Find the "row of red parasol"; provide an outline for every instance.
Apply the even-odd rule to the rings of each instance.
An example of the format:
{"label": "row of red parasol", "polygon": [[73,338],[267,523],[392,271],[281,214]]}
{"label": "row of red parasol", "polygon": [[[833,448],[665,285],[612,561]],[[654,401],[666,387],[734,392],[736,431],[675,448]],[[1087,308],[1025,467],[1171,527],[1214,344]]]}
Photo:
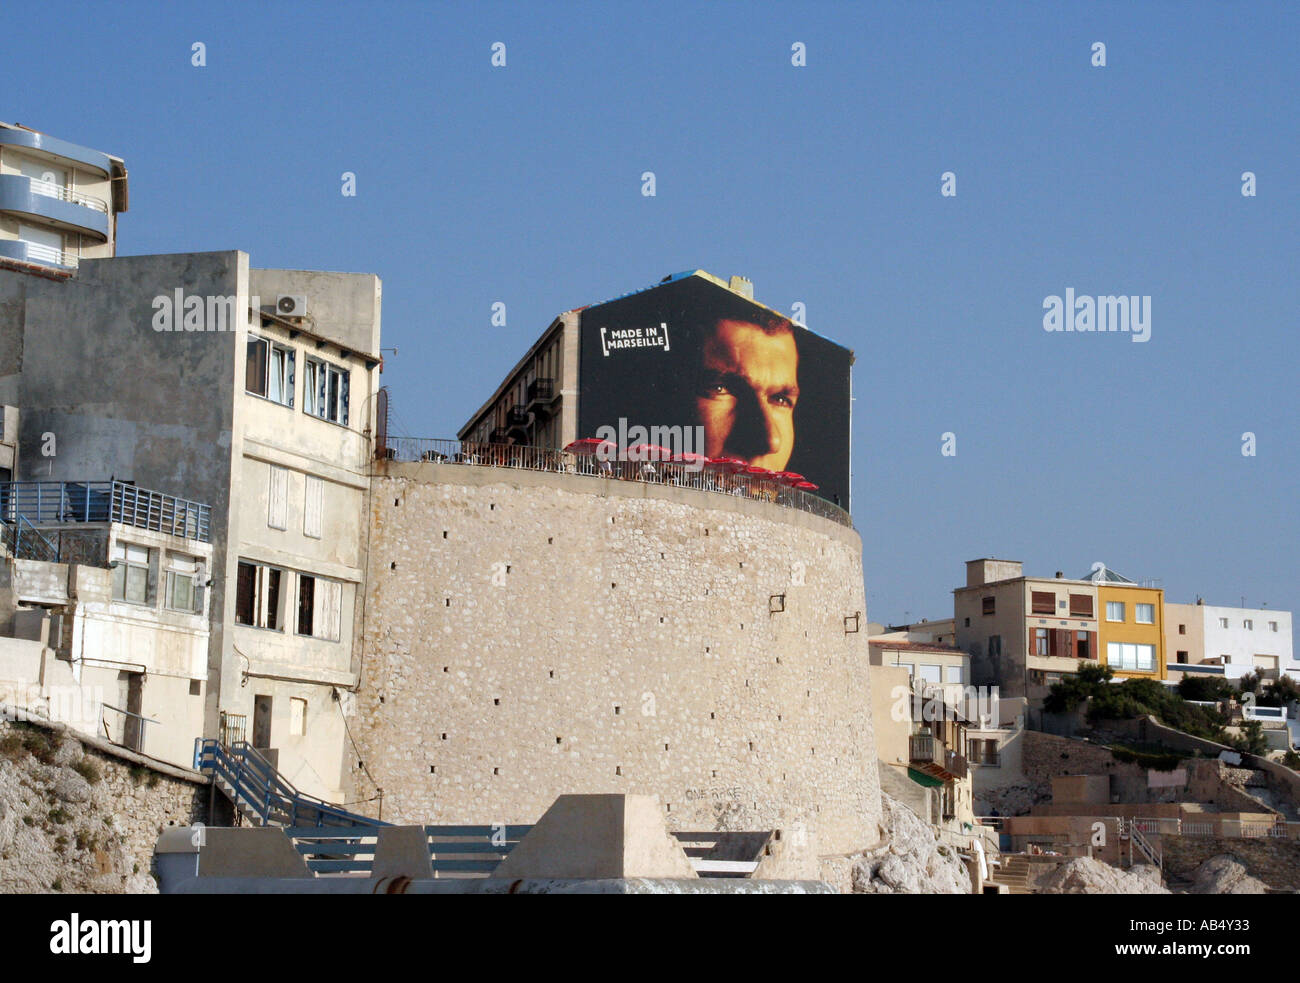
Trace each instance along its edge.
{"label": "row of red parasol", "polygon": [[705,468],[727,474],[742,474],[755,479],[772,481],[805,491],[817,490],[818,486],[800,474],[790,471],[775,472],[736,458],[709,458],[700,454],[688,452],[674,452],[662,446],[642,443],[630,446],[621,454],[615,442],[593,438],[583,438],[566,445],[564,451],[580,455],[598,456],[605,460],[623,460],[637,462],[657,462],[681,464]]}

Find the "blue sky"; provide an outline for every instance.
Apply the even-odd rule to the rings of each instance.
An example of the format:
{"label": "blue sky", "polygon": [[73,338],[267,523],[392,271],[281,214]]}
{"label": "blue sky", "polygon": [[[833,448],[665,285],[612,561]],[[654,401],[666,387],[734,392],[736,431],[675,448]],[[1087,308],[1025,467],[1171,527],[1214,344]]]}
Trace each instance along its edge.
{"label": "blue sky", "polygon": [[[1098,559],[1133,578],[1161,578],[1169,600],[1300,608],[1297,544],[1296,277],[1300,245],[1298,6],[1167,3],[1075,4],[265,4],[42,4],[42,16],[6,20],[6,88],[0,118],[126,158],[132,207],[119,224],[121,254],[245,249],[256,266],[374,272],[384,279],[384,344],[396,418],[412,436],[451,436],[556,313],[631,291],[692,267],[752,278],[757,299],[779,310],[803,301],[809,326],[855,350],[854,516],[864,542],[869,617],[887,621],[948,616],[965,560],[984,555],[1023,559],[1030,574],[1080,576]],[[1152,338],[1043,331],[1043,298],[1066,291],[1152,296]],[[507,303],[508,328],[489,326],[493,302]],[[940,196],[942,172],[957,174],[957,197]],[[340,195],[342,172],[357,174],[357,197]],[[639,194],[644,170],[656,172],[657,196]],[[1257,197],[1239,193],[1245,170],[1257,174]],[[956,433],[957,456],[940,456],[942,433]],[[792,43],[806,44],[807,67],[791,66]],[[489,65],[495,41],[506,43],[506,67]],[[1106,43],[1106,67],[1090,65],[1094,41]],[[1256,434],[1257,456],[1241,455],[1243,431]],[[206,67],[191,66],[193,42],[206,44]]]}

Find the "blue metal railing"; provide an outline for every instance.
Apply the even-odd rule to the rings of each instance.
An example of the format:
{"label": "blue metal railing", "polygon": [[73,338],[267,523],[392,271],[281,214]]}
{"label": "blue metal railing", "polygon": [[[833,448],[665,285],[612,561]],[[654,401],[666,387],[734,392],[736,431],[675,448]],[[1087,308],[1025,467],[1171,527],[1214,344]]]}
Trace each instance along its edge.
{"label": "blue metal railing", "polygon": [[[490,876],[500,863],[531,829],[531,825],[501,825],[492,826],[427,826],[423,828],[430,856],[431,870],[437,874],[454,873],[460,875]],[[378,829],[354,828],[346,830],[299,827],[284,830],[315,874],[367,874],[372,872],[378,837]]]}
{"label": "blue metal railing", "polygon": [[242,812],[256,818],[261,826],[308,827],[374,827],[392,825],[372,818],[350,812],[316,797],[300,792],[248,743],[240,741],[228,747],[215,738],[199,739],[195,743],[194,768],[217,779],[218,786]]}
{"label": "blue metal railing", "polygon": [[211,507],[207,505],[118,481],[56,482],[0,482],[0,518],[9,523],[20,517],[37,526],[72,523],[114,522],[203,542],[210,542]]}
{"label": "blue metal railing", "polygon": [[49,562],[58,562],[59,549],[29,523],[23,515],[17,515],[11,522],[0,515],[0,540],[11,555],[16,558],[37,560]]}

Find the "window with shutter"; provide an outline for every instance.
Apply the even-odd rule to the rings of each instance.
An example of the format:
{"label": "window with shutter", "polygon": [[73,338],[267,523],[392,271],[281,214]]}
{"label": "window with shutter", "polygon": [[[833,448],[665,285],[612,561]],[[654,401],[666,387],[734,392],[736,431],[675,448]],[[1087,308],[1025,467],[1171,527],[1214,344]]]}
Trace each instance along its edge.
{"label": "window with shutter", "polygon": [[270,471],[269,504],[268,513],[268,527],[283,530],[287,529],[287,509],[288,473],[286,469],[271,466]]}
{"label": "window with shutter", "polygon": [[307,476],[305,483],[304,522],[304,535],[313,538],[321,538],[322,534],[323,504],[323,497],[324,483],[322,479],[312,476]]}

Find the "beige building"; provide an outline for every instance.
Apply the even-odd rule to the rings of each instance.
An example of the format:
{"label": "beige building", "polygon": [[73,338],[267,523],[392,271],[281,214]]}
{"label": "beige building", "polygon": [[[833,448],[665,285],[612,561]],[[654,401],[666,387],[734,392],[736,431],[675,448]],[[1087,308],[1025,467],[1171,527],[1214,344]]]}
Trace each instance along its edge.
{"label": "beige building", "polygon": [[1053,578],[1024,577],[1021,562],[984,558],[967,562],[967,584],[953,592],[956,646],[970,654],[972,679],[977,686],[999,686],[1001,698],[1041,698],[1062,675],[1076,671],[1079,660],[1098,660],[1098,586],[1090,581],[1066,579],[1060,572]]}

